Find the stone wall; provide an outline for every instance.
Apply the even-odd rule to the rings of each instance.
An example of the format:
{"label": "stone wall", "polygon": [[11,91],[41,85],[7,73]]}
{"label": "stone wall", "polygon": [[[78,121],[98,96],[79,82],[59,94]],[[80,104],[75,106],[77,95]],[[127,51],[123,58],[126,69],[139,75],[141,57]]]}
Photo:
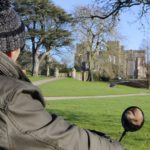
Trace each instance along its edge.
{"label": "stone wall", "polygon": [[83,81],[86,81],[88,77],[88,72],[86,71],[82,72],[78,72],[74,69],[73,68],[71,75],[72,78]]}
{"label": "stone wall", "polygon": [[81,72],[77,72],[75,68],[73,68],[71,72],[68,73],[70,74],[66,73],[60,73],[58,68],[55,68],[54,76],[57,78],[71,77],[77,80],[86,81],[88,77],[88,72],[87,71]]}

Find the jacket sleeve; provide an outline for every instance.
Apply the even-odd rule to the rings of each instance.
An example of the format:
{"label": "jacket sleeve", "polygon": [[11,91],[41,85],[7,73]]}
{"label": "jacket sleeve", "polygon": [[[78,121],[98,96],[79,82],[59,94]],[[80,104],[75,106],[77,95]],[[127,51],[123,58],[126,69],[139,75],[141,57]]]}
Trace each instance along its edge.
{"label": "jacket sleeve", "polygon": [[123,150],[123,149],[122,145],[118,142],[112,141],[111,140],[85,129],[79,128],[78,126],[69,124],[60,117],[50,114],[46,111],[41,103],[41,102],[36,99],[30,94],[23,93],[19,93],[8,106],[8,115],[19,131],[25,134],[26,133],[30,134],[33,138],[33,139],[37,141],[41,141],[46,144],[53,145],[53,147],[59,147],[55,149],[66,150]]}

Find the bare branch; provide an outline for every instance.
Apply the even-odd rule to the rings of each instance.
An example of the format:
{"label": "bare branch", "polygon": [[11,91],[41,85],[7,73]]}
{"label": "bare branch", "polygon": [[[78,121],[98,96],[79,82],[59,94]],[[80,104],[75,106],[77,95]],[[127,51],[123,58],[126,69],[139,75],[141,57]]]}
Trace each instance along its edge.
{"label": "bare branch", "polygon": [[124,9],[133,7],[134,6],[142,6],[142,11],[141,16],[144,12],[145,14],[150,8],[150,1],[148,0],[110,0],[106,0],[104,4],[104,1],[102,0],[95,0],[95,1],[99,7],[102,11],[102,14],[100,15],[96,15],[86,16],[87,19],[87,17],[94,18],[105,19],[110,17],[113,16],[115,17],[116,16]]}

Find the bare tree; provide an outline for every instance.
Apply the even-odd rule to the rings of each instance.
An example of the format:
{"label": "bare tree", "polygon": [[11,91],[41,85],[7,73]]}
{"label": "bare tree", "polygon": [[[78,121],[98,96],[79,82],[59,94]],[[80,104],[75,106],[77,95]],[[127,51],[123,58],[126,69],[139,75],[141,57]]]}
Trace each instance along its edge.
{"label": "bare tree", "polygon": [[78,34],[78,39],[84,49],[84,55],[86,51],[86,55],[87,60],[89,73],[88,74],[88,81],[92,81],[93,79],[94,61],[96,61],[96,58],[98,51],[103,50],[105,45],[105,42],[112,30],[114,29],[115,25],[116,22],[111,18],[110,18],[106,20],[101,20],[97,18],[92,18],[92,19],[88,17],[87,18],[83,16],[90,16],[93,14],[101,15],[101,11],[96,7],[91,5],[92,6],[85,6],[77,7],[75,11],[75,18],[79,18],[75,21],[77,21],[76,27],[75,27]]}

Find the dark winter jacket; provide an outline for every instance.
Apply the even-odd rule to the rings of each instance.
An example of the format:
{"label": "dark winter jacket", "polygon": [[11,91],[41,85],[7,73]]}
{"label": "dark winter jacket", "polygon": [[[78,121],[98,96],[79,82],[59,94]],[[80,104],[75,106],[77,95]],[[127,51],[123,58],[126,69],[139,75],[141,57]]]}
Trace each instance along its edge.
{"label": "dark winter jacket", "polygon": [[13,77],[6,76],[1,72],[0,79],[0,150],[123,150],[122,146],[117,142],[112,142],[111,140],[92,132],[88,130],[82,129],[77,126],[69,124],[60,117],[48,113],[44,108],[44,102],[43,98],[37,88],[30,83],[25,81],[21,81],[20,79],[16,79]]}

